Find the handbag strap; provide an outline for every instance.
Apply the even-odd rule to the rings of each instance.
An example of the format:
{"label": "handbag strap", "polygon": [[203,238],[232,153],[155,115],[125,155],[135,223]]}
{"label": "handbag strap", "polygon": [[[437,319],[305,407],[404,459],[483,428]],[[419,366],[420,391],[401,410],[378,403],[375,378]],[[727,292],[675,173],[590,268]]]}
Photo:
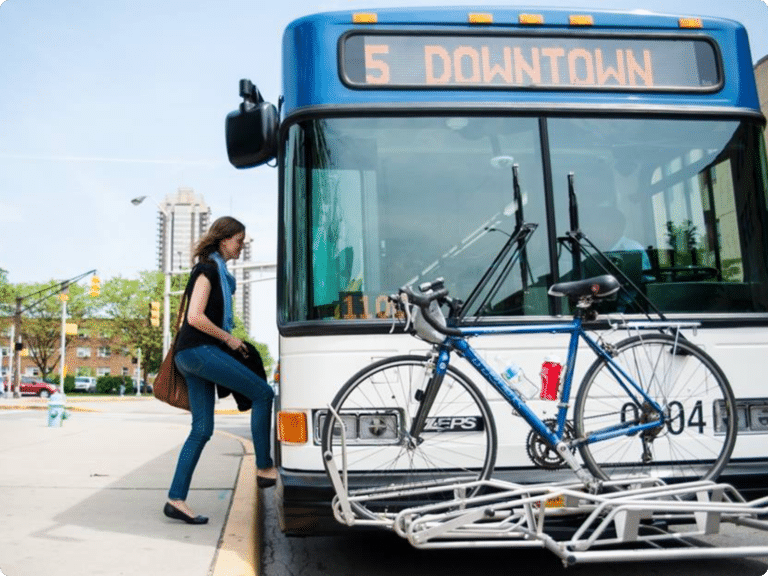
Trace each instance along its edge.
{"label": "handbag strap", "polygon": [[189,299],[189,287],[188,285],[182,296],[179,307],[175,329],[175,331],[177,334],[182,323],[182,319],[186,311],[186,305]]}

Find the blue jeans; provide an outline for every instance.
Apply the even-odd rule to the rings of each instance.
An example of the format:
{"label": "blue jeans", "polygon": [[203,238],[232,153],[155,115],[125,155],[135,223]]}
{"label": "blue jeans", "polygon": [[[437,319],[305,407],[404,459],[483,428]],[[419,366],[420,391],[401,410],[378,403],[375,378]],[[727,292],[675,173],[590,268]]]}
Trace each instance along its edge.
{"label": "blue jeans", "polygon": [[251,429],[258,468],[268,468],[273,465],[270,453],[272,403],[275,392],[265,381],[241,363],[216,346],[204,345],[178,352],[175,356],[176,365],[184,375],[187,383],[192,417],[192,429],[180,453],[175,474],[169,493],[169,500],[186,500],[194,470],[204,447],[213,434],[216,384],[220,384],[232,391],[240,393],[252,400],[251,417]]}

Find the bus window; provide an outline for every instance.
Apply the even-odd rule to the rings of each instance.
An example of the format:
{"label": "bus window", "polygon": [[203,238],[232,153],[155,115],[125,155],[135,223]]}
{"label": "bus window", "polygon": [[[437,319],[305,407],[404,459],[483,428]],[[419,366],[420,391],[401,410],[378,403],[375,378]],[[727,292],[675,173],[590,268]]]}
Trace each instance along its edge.
{"label": "bus window", "polygon": [[[767,266],[760,256],[767,243],[762,231],[766,219],[765,202],[761,200],[765,184],[747,176],[755,173],[753,163],[760,146],[759,130],[754,126],[736,121],[706,120],[691,121],[608,119],[557,119],[549,122],[558,228],[559,235],[569,228],[566,174],[574,171],[582,230],[638,288],[629,289],[604,311],[643,311],[641,292],[664,312],[735,312],[768,310]],[[560,276],[573,277],[573,263],[570,255],[560,254]],[[602,273],[588,256],[581,265],[584,276]]]}
{"label": "bus window", "polygon": [[[285,320],[371,320],[388,316],[386,296],[407,283],[415,284],[443,276],[453,296],[465,299],[515,227],[519,210],[528,222],[545,223],[540,142],[537,119],[526,118],[421,117],[417,118],[384,117],[380,118],[336,118],[306,121],[291,127],[285,153],[291,168],[287,173],[283,214],[286,242],[285,277],[292,279],[283,286],[281,313]],[[488,304],[485,314],[506,315],[547,314],[548,247],[545,231],[535,235],[528,253],[528,273],[525,283],[518,268],[511,273],[494,301]],[[517,163],[522,196],[520,207],[513,199],[512,165]]]}

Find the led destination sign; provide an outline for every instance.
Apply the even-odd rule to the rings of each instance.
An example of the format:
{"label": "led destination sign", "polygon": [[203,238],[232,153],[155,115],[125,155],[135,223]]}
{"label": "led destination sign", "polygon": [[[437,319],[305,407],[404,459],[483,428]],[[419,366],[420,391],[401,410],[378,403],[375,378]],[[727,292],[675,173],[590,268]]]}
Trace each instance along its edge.
{"label": "led destination sign", "polygon": [[713,90],[721,81],[716,51],[713,44],[701,38],[680,37],[670,38],[647,37],[505,36],[375,34],[350,34],[342,40],[341,63],[342,78],[351,86],[373,88],[483,88],[516,89],[524,88],[619,89],[642,91],[669,90]]}

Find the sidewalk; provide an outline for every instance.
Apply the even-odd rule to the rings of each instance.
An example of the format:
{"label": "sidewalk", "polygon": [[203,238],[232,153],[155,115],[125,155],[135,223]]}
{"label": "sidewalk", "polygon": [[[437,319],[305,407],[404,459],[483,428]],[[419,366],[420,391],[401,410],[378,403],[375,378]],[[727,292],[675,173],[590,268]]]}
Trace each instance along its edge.
{"label": "sidewalk", "polygon": [[[189,414],[147,397],[86,401],[82,398],[68,397],[69,418],[58,428],[48,428],[46,403],[35,399],[0,399],[0,572],[6,576],[126,576],[252,576],[256,567],[256,496],[253,445],[235,436],[219,430],[207,445],[195,473],[188,501],[196,512],[210,517],[208,525],[192,526],[164,517],[162,510],[181,445],[189,432]],[[230,406],[222,401],[220,413],[228,413]]]}

